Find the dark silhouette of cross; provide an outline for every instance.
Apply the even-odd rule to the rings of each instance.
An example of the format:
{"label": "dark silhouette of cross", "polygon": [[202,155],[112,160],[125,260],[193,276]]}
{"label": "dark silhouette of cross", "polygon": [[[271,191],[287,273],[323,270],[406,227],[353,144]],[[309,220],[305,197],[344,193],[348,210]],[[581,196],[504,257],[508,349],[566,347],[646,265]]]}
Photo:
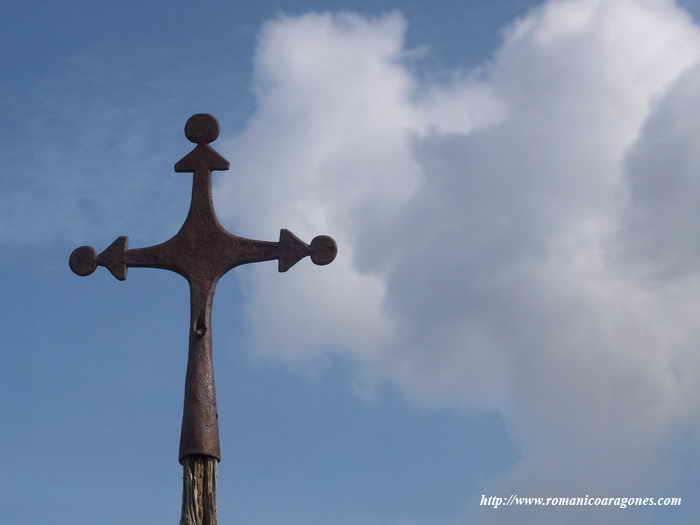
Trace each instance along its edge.
{"label": "dark silhouette of cross", "polygon": [[93,273],[98,265],[105,267],[119,280],[125,280],[129,266],[166,269],[180,274],[189,282],[191,309],[189,347],[179,459],[182,464],[187,456],[205,456],[220,459],[219,430],[212,357],[211,311],[216,282],[229,270],[243,264],[273,260],[278,260],[278,270],[283,273],[308,254],[316,265],[326,265],[333,261],[337,252],[336,242],[329,236],[317,236],[307,245],[285,228],[281,230],[278,242],[254,240],[234,235],[226,231],[217,219],[212,200],[211,171],[229,170],[229,162],[208,145],[218,137],[219,129],[216,119],[209,114],[195,114],[187,121],[184,135],[197,146],[174,166],[176,172],[194,173],[191,203],[187,218],[177,234],[163,243],[146,248],[128,249],[126,236],[117,238],[108,248],[98,255],[92,247],[82,246],[73,251],[69,260],[70,267],[77,275],[84,276]]}

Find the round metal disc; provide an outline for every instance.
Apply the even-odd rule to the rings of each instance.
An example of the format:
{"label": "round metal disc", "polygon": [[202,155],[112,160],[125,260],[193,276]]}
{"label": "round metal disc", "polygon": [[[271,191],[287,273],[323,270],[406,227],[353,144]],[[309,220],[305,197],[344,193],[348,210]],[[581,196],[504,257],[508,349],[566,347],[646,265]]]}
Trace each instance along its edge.
{"label": "round metal disc", "polygon": [[196,114],[191,117],[188,120],[185,127],[185,136],[192,142],[196,144],[210,143],[217,139],[219,135],[219,126],[217,121],[212,115],[206,114]]}
{"label": "round metal disc", "polygon": [[69,260],[69,264],[72,271],[79,276],[86,276],[94,272],[97,266],[97,258],[95,250],[89,246],[82,246],[75,249],[71,254]]}
{"label": "round metal disc", "polygon": [[337,245],[333,238],[325,235],[315,236],[310,245],[311,253],[311,260],[317,265],[326,265],[330,263],[335,259],[337,252]]}

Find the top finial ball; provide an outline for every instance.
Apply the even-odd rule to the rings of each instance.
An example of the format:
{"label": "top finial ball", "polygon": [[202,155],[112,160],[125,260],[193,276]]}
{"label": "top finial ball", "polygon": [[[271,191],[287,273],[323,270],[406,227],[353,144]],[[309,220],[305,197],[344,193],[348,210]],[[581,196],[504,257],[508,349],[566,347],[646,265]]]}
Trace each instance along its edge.
{"label": "top finial ball", "polygon": [[195,114],[187,120],[185,127],[185,135],[187,139],[196,144],[207,144],[216,140],[219,135],[219,126],[217,121],[212,115],[206,114]]}

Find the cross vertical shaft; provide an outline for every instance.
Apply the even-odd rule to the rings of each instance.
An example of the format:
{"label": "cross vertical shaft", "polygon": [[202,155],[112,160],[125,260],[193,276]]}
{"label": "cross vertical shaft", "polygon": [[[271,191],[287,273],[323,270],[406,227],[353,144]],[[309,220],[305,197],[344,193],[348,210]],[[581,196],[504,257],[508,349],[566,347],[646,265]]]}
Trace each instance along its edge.
{"label": "cross vertical shaft", "polygon": [[215,496],[216,464],[221,459],[212,349],[212,307],[216,283],[229,270],[243,264],[273,260],[278,260],[278,271],[283,272],[308,255],[316,265],[326,265],[333,261],[337,252],[335,241],[326,235],[316,236],[308,246],[288,230],[281,229],[278,242],[254,240],[234,235],[226,231],[216,217],[211,194],[211,171],[229,169],[229,163],[208,145],[219,136],[218,122],[209,114],[196,114],[188,120],[185,127],[185,136],[197,146],[174,166],[176,172],[193,173],[192,197],[188,215],[177,234],[163,243],[146,248],[128,249],[128,237],[119,237],[99,255],[90,246],[81,246],[73,251],[69,260],[70,267],[78,275],[85,276],[94,272],[97,266],[104,266],[119,280],[126,280],[128,267],[158,268],[173,271],[183,276],[189,283],[191,308],[189,332],[189,345],[179,457],[184,470],[182,525],[217,525]]}
{"label": "cross vertical shaft", "polygon": [[220,461],[220,450],[217,407],[214,376],[212,344],[211,315],[215,283],[210,281],[204,283],[190,282],[191,312],[188,359],[186,376],[185,395],[181,433],[179,459],[181,464],[188,455],[201,455],[213,457]]}

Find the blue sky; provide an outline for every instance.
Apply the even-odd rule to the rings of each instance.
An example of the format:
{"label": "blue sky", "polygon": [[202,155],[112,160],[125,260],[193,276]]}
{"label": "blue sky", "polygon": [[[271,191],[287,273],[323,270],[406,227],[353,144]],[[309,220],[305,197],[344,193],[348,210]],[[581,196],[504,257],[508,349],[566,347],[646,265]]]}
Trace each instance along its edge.
{"label": "blue sky", "polygon": [[[181,474],[177,456],[187,345],[188,298],[185,280],[167,272],[134,268],[122,283],[103,269],[84,279],[71,273],[66,260],[73,248],[87,243],[100,251],[122,234],[132,248],[156,244],[176,233],[188,209],[191,175],[174,173],[171,166],[192,148],[181,132],[188,116],[202,111],[217,115],[222,132],[214,147],[231,162],[231,171],[214,175],[214,199],[221,221],[233,233],[272,241],[286,227],[308,242],[317,234],[331,234],[339,243],[338,259],[320,268],[306,260],[280,275],[274,262],[235,269],[218,285],[214,313],[214,345],[222,443],[218,498],[221,523],[379,525],[536,524],[684,524],[698,518],[698,384],[697,320],[700,316],[700,183],[700,126],[693,110],[700,101],[700,6],[688,0],[564,0],[544,2],[261,2],[246,8],[231,2],[14,3],[2,17],[3,180],[0,220],[5,365],[0,373],[3,467],[0,472],[0,512],[8,525],[33,523],[172,524],[179,518]],[[489,509],[479,506],[480,495],[684,497],[680,509]]]}

